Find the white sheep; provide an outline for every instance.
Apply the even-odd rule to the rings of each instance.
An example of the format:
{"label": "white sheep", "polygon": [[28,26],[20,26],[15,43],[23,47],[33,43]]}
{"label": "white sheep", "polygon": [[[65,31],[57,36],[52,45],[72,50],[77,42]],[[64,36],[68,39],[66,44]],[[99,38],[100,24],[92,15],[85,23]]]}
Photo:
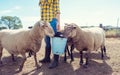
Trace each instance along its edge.
{"label": "white sheep", "polygon": [[25,53],[28,52],[32,51],[34,56],[35,62],[36,67],[39,68],[39,66],[37,62],[36,53],[37,52],[38,52],[41,46],[42,39],[43,39],[45,35],[46,37],[46,35],[51,37],[54,36],[54,32],[52,28],[48,22],[43,21],[40,21],[36,22],[33,28],[28,30],[6,30],[0,31],[0,63],[2,64],[1,58],[2,56],[2,51],[4,47],[10,54],[12,54],[16,55],[21,54],[23,58],[23,61],[21,65],[20,66],[19,70],[17,72],[23,71],[22,70],[23,66],[26,60],[26,56]]}
{"label": "white sheep", "polygon": [[103,52],[106,52],[105,43],[105,34],[103,30],[104,29],[98,28],[90,28],[82,29],[75,24],[73,23],[69,24],[65,24],[68,26],[65,26],[64,31],[64,36],[68,38],[72,38],[72,41],[71,41],[74,45],[75,48],[79,51],[80,51],[80,59],[81,57],[80,62],[81,66],[83,63],[83,51],[86,51],[86,55],[85,58],[86,56],[86,61],[85,65],[89,65],[88,64],[89,55],[92,50],[98,50],[96,49],[101,48],[102,55],[101,55],[103,59]]}

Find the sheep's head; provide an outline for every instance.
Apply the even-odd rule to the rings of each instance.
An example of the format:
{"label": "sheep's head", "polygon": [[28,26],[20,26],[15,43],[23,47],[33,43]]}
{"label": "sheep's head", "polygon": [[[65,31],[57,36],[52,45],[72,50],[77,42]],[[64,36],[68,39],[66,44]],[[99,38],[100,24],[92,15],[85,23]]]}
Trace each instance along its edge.
{"label": "sheep's head", "polygon": [[77,28],[78,26],[77,25],[73,23],[69,24],[66,23],[64,27],[64,32],[63,33],[66,38],[74,38],[77,34]]}
{"label": "sheep's head", "polygon": [[45,21],[40,21],[40,26],[43,31],[44,31],[45,35],[52,37],[54,36],[54,32],[50,24],[51,23],[49,23]]}
{"label": "sheep's head", "polygon": [[42,21],[38,21],[38,23],[37,21],[31,31],[32,35],[33,37],[33,35],[36,36],[42,36],[43,37],[47,35],[48,36],[53,37],[54,36],[54,32],[52,28],[49,24],[48,22]]}

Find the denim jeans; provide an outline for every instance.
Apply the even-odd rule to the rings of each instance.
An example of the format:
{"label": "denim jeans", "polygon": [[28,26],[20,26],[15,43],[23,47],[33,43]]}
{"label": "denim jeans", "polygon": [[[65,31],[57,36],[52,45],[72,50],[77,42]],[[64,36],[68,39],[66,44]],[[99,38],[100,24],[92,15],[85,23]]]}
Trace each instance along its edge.
{"label": "denim jeans", "polygon": [[[57,23],[57,19],[55,18],[53,18],[51,22],[50,23],[50,24],[53,29],[55,34],[57,33],[57,27],[56,29],[57,25],[56,27]],[[46,36],[45,38],[46,48],[47,50],[51,49],[51,42],[49,41],[51,41],[49,36]]]}

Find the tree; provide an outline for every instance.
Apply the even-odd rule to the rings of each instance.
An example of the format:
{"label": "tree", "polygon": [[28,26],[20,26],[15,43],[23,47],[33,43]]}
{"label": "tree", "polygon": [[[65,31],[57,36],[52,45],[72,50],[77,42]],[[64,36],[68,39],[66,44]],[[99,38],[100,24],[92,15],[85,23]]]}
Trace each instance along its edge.
{"label": "tree", "polygon": [[2,24],[6,25],[9,29],[17,29],[22,28],[22,23],[20,19],[18,17],[14,16],[15,17],[9,16],[2,16],[1,19]]}
{"label": "tree", "polygon": [[6,27],[2,26],[1,28],[0,26],[0,30],[4,29],[8,29]]}
{"label": "tree", "polygon": [[8,28],[2,25],[2,21],[0,19],[0,30],[5,29],[6,29]]}
{"label": "tree", "polygon": [[2,23],[0,19],[0,21],[0,26]]}

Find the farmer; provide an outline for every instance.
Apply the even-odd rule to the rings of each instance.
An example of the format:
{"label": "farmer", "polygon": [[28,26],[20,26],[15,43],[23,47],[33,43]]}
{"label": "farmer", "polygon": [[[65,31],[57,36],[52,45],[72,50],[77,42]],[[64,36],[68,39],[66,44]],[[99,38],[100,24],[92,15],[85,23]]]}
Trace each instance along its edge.
{"label": "farmer", "polygon": [[[59,4],[59,0],[39,0],[39,5],[41,9],[40,8],[41,16],[41,20],[43,20],[49,22],[53,29],[56,34],[58,30],[59,32],[60,28],[60,11]],[[46,46],[45,49],[45,57],[41,60],[39,61],[42,63],[47,63],[51,62],[50,56],[51,52],[51,47],[50,40],[51,42],[50,37],[46,36],[45,39]],[[54,54],[53,58],[54,58],[52,63],[50,64],[48,68],[50,69],[54,68],[58,66],[59,55]]]}

